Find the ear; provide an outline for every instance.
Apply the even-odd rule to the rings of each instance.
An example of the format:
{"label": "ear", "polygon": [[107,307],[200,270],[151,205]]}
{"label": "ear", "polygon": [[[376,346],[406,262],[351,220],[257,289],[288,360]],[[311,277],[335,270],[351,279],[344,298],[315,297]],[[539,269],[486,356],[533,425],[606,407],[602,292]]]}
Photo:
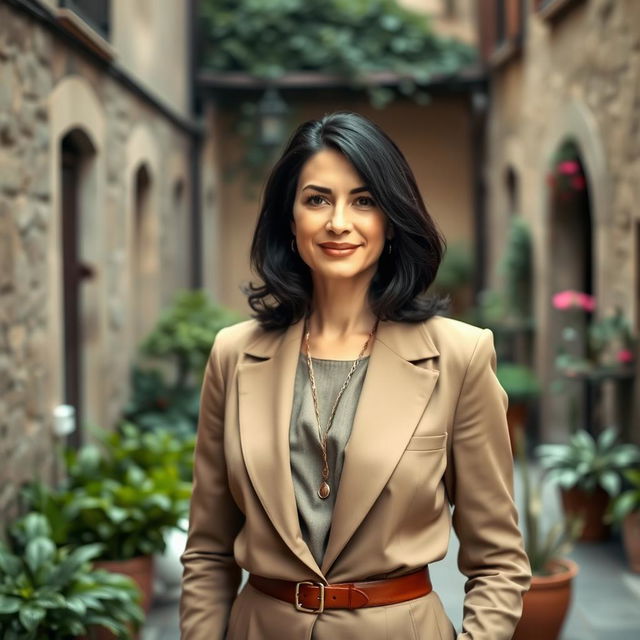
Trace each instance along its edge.
{"label": "ear", "polygon": [[388,223],[386,233],[386,239],[389,240],[393,239],[395,233],[393,225],[390,223]]}
{"label": "ear", "polygon": [[290,223],[290,227],[291,231],[294,236],[296,235],[296,228],[295,221],[292,219]]}

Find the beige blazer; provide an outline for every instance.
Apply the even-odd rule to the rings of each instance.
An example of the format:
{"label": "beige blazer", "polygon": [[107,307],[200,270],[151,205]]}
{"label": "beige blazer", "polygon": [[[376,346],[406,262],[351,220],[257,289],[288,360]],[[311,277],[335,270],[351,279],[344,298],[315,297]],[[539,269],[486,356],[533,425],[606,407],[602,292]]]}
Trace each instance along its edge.
{"label": "beige blazer", "polygon": [[456,635],[437,595],[438,584],[428,596],[390,606],[306,614],[247,585],[237,594],[242,568],[260,575],[294,581],[346,582],[404,574],[445,557],[452,523],[460,540],[459,568],[467,577],[462,638],[469,640],[509,640],[520,615],[522,593],[529,587],[530,569],[523,547],[512,496],[512,465],[506,421],[507,395],[495,376],[496,356],[491,331],[438,315],[420,324],[381,322],[374,342],[337,493],[329,541],[322,565],[318,566],[302,537],[298,520],[289,459],[289,429],[294,381],[303,328],[301,321],[280,332],[264,332],[253,319],[220,331],[212,349],[202,386],[188,542],[182,560],[184,567],[180,613],[182,640],[310,640],[353,640],[451,640]]}

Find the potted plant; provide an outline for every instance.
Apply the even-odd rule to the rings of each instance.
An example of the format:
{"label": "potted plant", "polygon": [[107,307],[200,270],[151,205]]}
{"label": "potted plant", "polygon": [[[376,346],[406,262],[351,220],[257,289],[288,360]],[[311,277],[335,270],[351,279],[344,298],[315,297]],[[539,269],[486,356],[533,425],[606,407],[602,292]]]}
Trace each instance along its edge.
{"label": "potted plant", "polygon": [[132,395],[123,412],[124,419],[134,423],[142,429],[154,431],[158,428],[165,428],[181,434],[195,433],[198,415],[200,388],[205,367],[211,348],[218,331],[241,320],[241,316],[235,312],[211,302],[204,291],[183,291],[177,295],[172,305],[162,313],[150,334],[143,340],[139,350],[142,359],[132,370]]}
{"label": "potted plant", "polygon": [[[151,431],[144,430],[131,423],[122,422],[117,430],[104,436],[104,441],[110,455],[117,466],[126,466],[132,463],[149,473],[158,468],[177,469],[180,479],[191,484],[192,477],[195,436],[192,432],[176,434],[171,430],[162,428]],[[188,513],[185,503],[185,511],[176,526],[165,531],[165,550],[154,553],[155,589],[159,594],[178,590],[182,575],[182,567],[180,558],[186,543],[186,532],[188,524]]]}
{"label": "potted plant", "polygon": [[568,444],[545,444],[538,447],[537,452],[548,479],[555,482],[560,486],[562,503],[566,513],[579,515],[584,518],[584,527],[580,541],[596,541],[606,539],[609,532],[609,527],[604,518],[610,499],[620,493],[622,473],[640,459],[638,447],[631,444],[621,444],[617,442],[617,430],[611,427],[604,430],[596,440],[585,430],[578,430],[571,438]]}
{"label": "potted plant", "polygon": [[544,535],[541,526],[542,503],[538,483],[532,482],[524,445],[525,438],[523,433],[516,432],[516,452],[523,486],[524,506],[524,531],[525,549],[529,559],[532,575],[530,589],[523,595],[523,611],[512,640],[556,640],[559,636],[571,602],[572,582],[578,572],[578,565],[564,556],[570,549],[582,526],[581,519],[574,517],[565,518],[556,523]]}
{"label": "potted plant", "polygon": [[151,603],[153,576],[153,554],[165,550],[165,533],[177,525],[187,512],[192,485],[181,478],[178,466],[157,467],[144,469],[131,460],[116,456],[114,450],[105,452],[94,445],[87,445],[79,451],[68,453],[68,479],[62,486],[52,490],[36,484],[29,493],[32,506],[45,514],[51,525],[53,538],[58,544],[67,543],[78,546],[93,543],[101,543],[101,553],[94,563],[98,566],[130,576],[137,582],[143,593],[143,610],[148,611]]}
{"label": "potted plant", "polygon": [[624,545],[630,567],[632,571],[640,573],[640,469],[636,468],[625,471],[624,475],[630,486],[613,501],[609,518],[621,526]]}
{"label": "potted plant", "polygon": [[[581,316],[585,313],[592,314],[596,309],[596,299],[588,294],[572,290],[565,290],[555,294],[553,298],[553,306],[567,315],[574,314],[574,322],[564,327],[555,362],[557,368],[567,377],[590,376],[605,377],[609,374],[615,375],[621,372],[629,372],[633,365],[636,340],[628,320],[620,308],[616,307],[614,311],[603,315],[598,319],[592,319],[585,324]],[[584,339],[578,340],[580,333],[573,325],[584,328]],[[580,342],[584,342],[584,356],[581,352]]]}
{"label": "potted plant", "polygon": [[509,400],[507,412],[507,418],[512,454],[515,454],[515,431],[527,425],[529,407],[532,399],[538,396],[539,390],[539,385],[533,370],[529,367],[512,363],[498,363],[496,374],[501,385],[507,393]]}
{"label": "potted plant", "polygon": [[144,621],[139,603],[139,593],[133,582],[128,578],[92,568],[91,561],[101,554],[101,545],[96,544],[73,547],[57,547],[51,536],[51,530],[46,518],[40,514],[29,513],[9,528],[9,545],[0,542],[0,636],[5,640],[65,640],[88,633],[92,626],[107,628],[120,639],[130,638],[133,629]]}

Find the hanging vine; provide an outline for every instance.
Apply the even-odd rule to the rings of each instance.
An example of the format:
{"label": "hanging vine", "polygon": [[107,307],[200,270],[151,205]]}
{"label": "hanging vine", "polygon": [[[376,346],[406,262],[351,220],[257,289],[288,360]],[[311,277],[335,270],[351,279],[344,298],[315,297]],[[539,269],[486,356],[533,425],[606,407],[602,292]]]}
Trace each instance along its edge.
{"label": "hanging vine", "polygon": [[[364,90],[373,106],[383,107],[399,95],[411,97],[420,103],[428,103],[429,97],[423,87],[433,75],[450,75],[476,60],[476,50],[465,43],[434,33],[428,16],[403,8],[394,0],[203,0],[200,5],[201,19],[201,38],[199,62],[201,68],[218,72],[243,72],[261,79],[274,80],[287,73],[301,71],[331,73],[344,77],[349,86]],[[246,168],[259,168],[265,161],[265,152],[256,148],[256,131],[250,120],[256,116],[250,105],[243,105],[238,109],[237,128],[247,143]],[[371,83],[370,74],[381,71],[396,73],[401,79],[394,90]]]}

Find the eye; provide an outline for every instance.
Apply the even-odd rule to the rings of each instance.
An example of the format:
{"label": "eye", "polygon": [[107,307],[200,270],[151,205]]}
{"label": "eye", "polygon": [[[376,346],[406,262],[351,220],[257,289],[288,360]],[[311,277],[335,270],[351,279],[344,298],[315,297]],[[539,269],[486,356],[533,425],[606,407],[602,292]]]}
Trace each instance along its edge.
{"label": "eye", "polygon": [[306,198],[305,203],[314,206],[319,206],[327,202],[325,197],[317,194],[313,194]]}
{"label": "eye", "polygon": [[359,196],[356,200],[356,205],[360,207],[366,208],[375,207],[375,201],[369,196]]}

